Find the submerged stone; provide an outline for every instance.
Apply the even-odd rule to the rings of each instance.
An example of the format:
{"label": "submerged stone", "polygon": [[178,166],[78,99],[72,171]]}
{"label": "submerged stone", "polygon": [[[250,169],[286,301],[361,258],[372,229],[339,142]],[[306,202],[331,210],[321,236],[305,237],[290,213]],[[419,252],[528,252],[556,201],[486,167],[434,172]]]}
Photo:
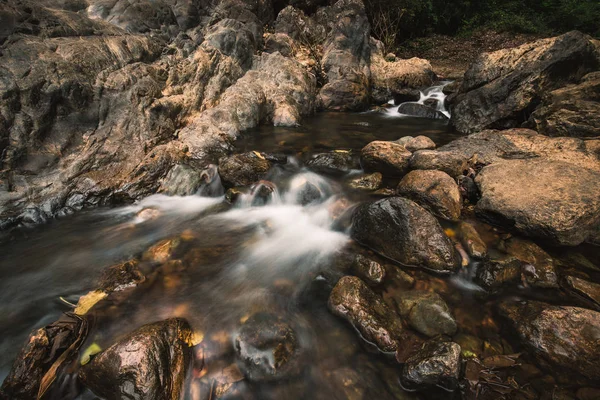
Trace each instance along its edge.
{"label": "submerged stone", "polygon": [[444,342],[437,339],[432,339],[426,342],[420,350],[406,361],[402,371],[402,383],[413,389],[441,388],[451,391],[456,390],[460,374],[461,358],[461,348],[457,343],[451,342]]}
{"label": "submerged stone", "polygon": [[363,281],[356,277],[346,276],[341,278],[334,288],[329,298],[329,309],[335,314],[347,320],[359,331],[366,340],[373,343],[381,350],[385,352],[394,352],[398,347],[403,334],[402,325],[399,318],[376,293],[371,290]]}
{"label": "submerged stone", "polygon": [[306,163],[307,167],[315,172],[333,175],[343,175],[354,169],[359,169],[360,165],[352,152],[345,150],[337,150],[329,152],[313,155]]}
{"label": "submerged stone", "polygon": [[396,302],[400,313],[413,329],[429,337],[433,337],[439,335],[446,335],[451,336],[455,334],[457,329],[457,324],[447,304],[437,293],[414,290],[413,291],[403,292],[398,295]]}
{"label": "submerged stone", "polygon": [[480,236],[475,227],[471,224],[467,222],[461,222],[458,226],[459,237],[462,244],[470,256],[478,259],[484,258],[487,254],[487,246]]}
{"label": "submerged stone", "polygon": [[376,173],[370,174],[361,175],[353,178],[349,180],[347,184],[351,189],[365,191],[374,191],[380,188],[382,184],[383,177],[381,173],[377,172]]}

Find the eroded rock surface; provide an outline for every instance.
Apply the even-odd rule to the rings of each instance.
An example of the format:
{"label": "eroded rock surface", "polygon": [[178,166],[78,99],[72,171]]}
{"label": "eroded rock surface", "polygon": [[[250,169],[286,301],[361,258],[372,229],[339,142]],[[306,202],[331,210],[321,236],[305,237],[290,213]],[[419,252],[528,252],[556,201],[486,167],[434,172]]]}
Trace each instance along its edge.
{"label": "eroded rock surface", "polygon": [[435,215],[444,219],[455,221],[459,219],[461,212],[462,200],[459,188],[454,179],[444,172],[431,170],[414,170],[405,175],[398,185],[397,190],[398,194],[414,201]]}
{"label": "eroded rock surface", "polygon": [[457,343],[451,342],[444,342],[437,339],[432,339],[424,344],[422,348],[414,355],[407,360],[402,371],[402,382],[412,388],[421,389],[440,387],[451,391],[456,389],[460,374],[461,348]]}

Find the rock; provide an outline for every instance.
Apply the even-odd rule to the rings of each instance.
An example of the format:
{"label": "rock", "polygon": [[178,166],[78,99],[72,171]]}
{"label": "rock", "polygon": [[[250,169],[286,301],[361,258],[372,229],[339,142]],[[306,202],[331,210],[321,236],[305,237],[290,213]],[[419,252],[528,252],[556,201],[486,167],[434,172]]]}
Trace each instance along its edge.
{"label": "rock", "polygon": [[479,234],[473,225],[467,222],[461,222],[458,226],[459,237],[462,244],[466,250],[469,256],[480,259],[485,257],[487,254],[487,246],[481,238]]}
{"label": "rock", "polygon": [[350,188],[355,190],[368,191],[373,191],[378,189],[381,187],[383,178],[382,174],[378,172],[375,173],[360,175],[349,180],[347,183]]}
{"label": "rock", "polygon": [[598,69],[599,61],[595,53],[596,49],[590,37],[579,32],[574,31],[554,38],[543,39],[510,49],[506,49],[480,55],[465,74],[460,92],[451,104],[452,123],[459,132],[471,133],[490,128],[504,129],[518,126],[527,120],[530,114],[538,105],[543,95],[571,83],[576,83],[587,73]]}
{"label": "rock", "polygon": [[384,267],[379,263],[361,255],[357,255],[354,260],[352,267],[353,272],[362,279],[368,283],[376,285],[382,283],[386,275],[386,271]]}
{"label": "rock", "polygon": [[538,158],[547,160],[568,162],[582,168],[600,170],[600,154],[595,151],[591,142],[573,138],[550,138],[527,129],[511,129],[503,131],[487,130],[455,140],[435,150],[423,150],[415,152],[410,161],[410,169],[435,169],[443,171],[454,177],[461,175],[470,168],[479,169],[483,166],[505,160],[526,159]]}
{"label": "rock", "polygon": [[557,89],[544,96],[543,102],[530,116],[527,125],[541,133],[549,136],[588,137],[600,137],[600,72],[593,72],[583,77],[580,83]]}
{"label": "rock", "polygon": [[145,325],[124,337],[96,356],[87,364],[80,369],[79,374],[81,381],[97,395],[108,399],[127,398],[146,398],[170,400],[180,398],[184,392],[184,384],[192,358],[192,341],[193,333],[188,323],[184,320],[176,318]]}
{"label": "rock", "polygon": [[577,297],[583,299],[587,303],[592,305],[596,310],[600,310],[600,284],[595,283],[584,280],[574,276],[567,276],[564,280],[564,286],[566,290],[573,294]]}
{"label": "rock", "polygon": [[252,57],[257,46],[255,37],[250,29],[243,22],[233,19],[224,19],[209,28],[205,36],[205,40],[203,46],[207,47],[209,46],[219,50],[220,52],[237,60],[244,69],[248,69],[252,64]]}
{"label": "rock", "polygon": [[393,142],[375,141],[370,143],[361,150],[361,164],[364,170],[368,172],[380,172],[385,176],[401,176],[406,172],[411,154],[401,145]]}
{"label": "rock", "polygon": [[542,288],[558,288],[558,280],[554,264],[552,257],[541,248],[532,242],[513,237],[504,242],[505,251],[510,255],[515,257],[524,263],[523,268],[523,277],[525,282],[532,286]]}
{"label": "rock", "polygon": [[159,190],[164,193],[171,196],[189,196],[195,194],[203,183],[205,183],[205,180],[200,172],[189,166],[178,164],[171,169],[167,175]]}
{"label": "rock", "polygon": [[481,195],[479,190],[472,175],[467,176],[463,175],[458,175],[457,181],[461,195],[464,201],[466,201],[473,205],[475,205],[480,199]]}
{"label": "rock", "polygon": [[598,312],[577,307],[555,306],[535,301],[505,301],[499,305],[499,313],[507,319],[512,329],[517,333],[522,344],[544,365],[550,365],[556,368],[560,368],[562,374],[567,375],[575,373],[596,382],[600,379],[600,326],[600,313]]}
{"label": "rock", "polygon": [[477,204],[476,214],[488,222],[513,229],[527,236],[550,241],[556,244],[575,246],[585,241],[596,233],[600,224],[600,172],[579,167],[568,162],[531,159],[499,162],[484,168],[475,179],[483,196]]}
{"label": "rock", "polygon": [[[66,362],[70,362],[77,358],[77,352],[86,337],[88,327],[85,320],[71,314],[64,315],[57,321],[32,333],[16,358],[10,372],[0,387],[0,398],[6,399],[23,400],[36,399],[45,376],[61,356]],[[63,380],[61,377],[57,377],[57,385],[53,386],[60,386]]]}
{"label": "rock", "polygon": [[219,167],[218,169],[221,180],[226,187],[245,186],[249,186],[258,181],[264,179],[267,173],[272,168],[272,163],[266,159],[263,154],[256,152],[247,152],[249,153],[238,154],[223,158],[219,162]]}
{"label": "rock", "polygon": [[293,376],[300,372],[300,362],[301,348],[295,332],[288,322],[276,315],[265,313],[258,313],[250,317],[241,328],[235,340],[235,348],[240,367],[248,379],[252,381],[265,381]]}
{"label": "rock", "polygon": [[306,162],[307,167],[316,172],[325,174],[336,175],[344,175],[354,169],[360,169],[360,166],[351,151],[341,150],[336,150],[331,152],[315,154],[311,158],[311,159]]}
{"label": "rock", "polygon": [[118,292],[138,285],[145,282],[146,278],[139,265],[138,260],[131,260],[126,262],[114,265],[106,269],[102,274],[99,284],[98,289],[106,293]]}
{"label": "rock", "polygon": [[282,55],[286,57],[292,57],[294,53],[295,42],[287,35],[282,33],[277,33],[275,34],[268,34],[265,39],[265,42],[263,51],[267,53],[271,53],[278,52]]}
{"label": "rock", "polygon": [[405,145],[405,147],[408,151],[413,152],[420,150],[427,150],[436,148],[436,144],[429,137],[421,135],[411,139]]}
{"label": "rock", "polygon": [[424,170],[415,170],[408,173],[400,182],[397,188],[397,193],[402,196],[411,199],[437,216],[447,220],[456,221],[460,218],[462,203],[460,192],[457,184],[449,175],[442,171]]}
{"label": "rock", "polygon": [[398,109],[398,113],[410,116],[418,117],[422,118],[442,120],[448,120],[447,116],[441,112],[427,105],[411,102],[407,102],[400,105]]}
{"label": "rock", "polygon": [[490,291],[494,292],[499,290],[505,286],[518,284],[520,282],[523,263],[515,257],[501,257],[503,258],[485,260],[478,266],[474,280],[478,284]]}
{"label": "rock", "polygon": [[455,334],[457,330],[457,325],[446,302],[436,293],[423,291],[414,290],[400,293],[396,301],[400,313],[410,326],[420,333],[429,337],[434,337],[440,335],[446,335],[451,336]]}
{"label": "rock", "polygon": [[355,327],[367,341],[374,343],[381,351],[392,352],[397,349],[402,337],[402,325],[397,315],[362,281],[358,277],[346,276],[339,280],[330,295],[328,305],[332,313],[345,319]]}
{"label": "rock", "polygon": [[352,237],[357,241],[382,255],[405,265],[422,267],[443,273],[454,271],[460,264],[451,241],[445,234],[438,221],[424,209],[412,201],[399,197],[391,197],[371,203],[360,205],[353,216]]}
{"label": "rock", "polygon": [[422,389],[439,387],[449,391],[454,391],[457,387],[460,373],[461,353],[461,349],[459,345],[453,342],[443,342],[438,339],[432,339],[425,343],[421,349],[407,360],[403,368],[401,377],[403,384],[411,388],[418,389]]}
{"label": "rock", "polygon": [[437,79],[435,74],[429,61],[415,57],[410,59],[402,60],[390,59],[386,60],[376,44],[371,43],[371,63],[372,85],[372,93],[374,101],[378,103],[385,103],[391,99],[400,100],[397,104],[403,103],[407,101],[418,101],[420,97],[419,91],[414,89],[431,86]]}
{"label": "rock", "polygon": [[369,106],[370,98],[370,82],[371,78],[370,67],[370,27],[363,2],[359,0],[339,0],[332,6],[333,28],[324,45],[323,56],[321,64],[327,77],[327,82],[320,92],[319,96],[324,109],[343,111],[353,111],[362,110]]}

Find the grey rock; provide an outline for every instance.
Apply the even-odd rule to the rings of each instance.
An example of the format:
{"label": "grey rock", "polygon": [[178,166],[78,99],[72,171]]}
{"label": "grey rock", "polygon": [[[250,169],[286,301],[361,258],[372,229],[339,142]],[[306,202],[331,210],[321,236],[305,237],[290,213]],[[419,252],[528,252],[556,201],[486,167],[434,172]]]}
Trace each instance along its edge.
{"label": "grey rock", "polygon": [[453,342],[443,342],[438,339],[432,339],[424,344],[421,350],[407,360],[402,371],[402,382],[412,388],[421,389],[440,387],[450,391],[456,390],[460,373],[461,349],[459,345]]}

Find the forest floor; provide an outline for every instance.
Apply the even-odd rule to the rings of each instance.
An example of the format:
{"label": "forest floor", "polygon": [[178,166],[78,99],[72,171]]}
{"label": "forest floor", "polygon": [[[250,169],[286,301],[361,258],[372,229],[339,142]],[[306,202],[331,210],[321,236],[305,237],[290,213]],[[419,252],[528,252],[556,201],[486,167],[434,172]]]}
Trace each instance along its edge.
{"label": "forest floor", "polygon": [[438,76],[448,79],[455,79],[460,78],[480,53],[494,51],[506,48],[512,48],[543,37],[539,35],[507,33],[487,30],[477,32],[467,36],[450,36],[435,34],[427,37],[417,38],[406,42],[398,49],[397,54],[400,58],[406,58],[417,57],[429,60]]}

